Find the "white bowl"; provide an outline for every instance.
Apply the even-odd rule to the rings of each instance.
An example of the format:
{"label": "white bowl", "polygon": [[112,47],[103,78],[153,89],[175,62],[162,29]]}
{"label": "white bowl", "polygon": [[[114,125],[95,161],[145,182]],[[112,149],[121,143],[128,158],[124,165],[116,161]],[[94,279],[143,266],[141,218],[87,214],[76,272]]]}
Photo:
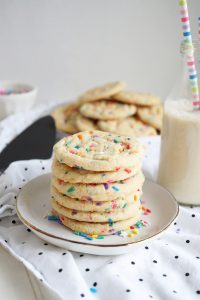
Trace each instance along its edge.
{"label": "white bowl", "polygon": [[[37,87],[34,86],[29,84],[10,81],[0,81],[0,120],[11,114],[15,113],[28,111],[28,110],[32,108],[38,91]],[[10,91],[10,93],[4,94],[3,95],[2,90]]]}

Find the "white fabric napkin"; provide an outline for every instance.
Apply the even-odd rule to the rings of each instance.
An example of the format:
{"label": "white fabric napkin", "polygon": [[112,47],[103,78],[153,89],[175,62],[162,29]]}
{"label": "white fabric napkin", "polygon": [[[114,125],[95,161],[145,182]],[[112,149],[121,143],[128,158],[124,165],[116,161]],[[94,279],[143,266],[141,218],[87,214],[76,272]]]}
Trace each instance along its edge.
{"label": "white fabric napkin", "polygon": [[[104,300],[139,299],[200,299],[200,207],[181,207],[178,219],[160,238],[147,245],[136,248],[133,253],[119,256],[97,256],[72,252],[56,247],[45,242],[36,236],[20,222],[15,213],[15,198],[24,184],[34,177],[50,171],[51,160],[31,160],[12,163],[6,171],[0,178],[0,242],[11,254],[24,263],[27,268],[46,285],[57,293],[61,299],[100,299]],[[43,107],[24,115],[14,115],[0,123],[0,133],[1,149],[17,134],[43,112]],[[141,139],[147,148],[143,166],[146,176],[155,179],[158,165],[160,137]],[[17,123],[17,127],[12,125]]]}

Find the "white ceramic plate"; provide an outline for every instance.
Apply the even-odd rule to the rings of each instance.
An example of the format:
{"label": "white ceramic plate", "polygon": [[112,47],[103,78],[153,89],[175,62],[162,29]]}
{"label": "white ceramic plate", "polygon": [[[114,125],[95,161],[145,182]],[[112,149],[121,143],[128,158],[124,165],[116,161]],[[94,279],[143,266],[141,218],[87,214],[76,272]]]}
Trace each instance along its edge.
{"label": "white ceramic plate", "polygon": [[32,180],[25,185],[21,191],[17,199],[17,213],[22,222],[33,231],[33,232],[44,240],[57,246],[74,251],[100,255],[114,255],[126,253],[133,251],[135,247],[147,242],[163,233],[177,217],[179,210],[178,204],[174,198],[169,192],[159,185],[146,179],[143,189],[143,196],[142,198],[146,205],[152,212],[148,215],[143,215],[141,219],[149,222],[151,226],[140,228],[139,233],[133,237],[122,237],[114,235],[107,236],[103,239],[99,239],[87,240],[80,236],[74,235],[72,231],[54,221],[48,221],[45,217],[51,209],[50,204],[50,174],[46,174],[38,177]]}

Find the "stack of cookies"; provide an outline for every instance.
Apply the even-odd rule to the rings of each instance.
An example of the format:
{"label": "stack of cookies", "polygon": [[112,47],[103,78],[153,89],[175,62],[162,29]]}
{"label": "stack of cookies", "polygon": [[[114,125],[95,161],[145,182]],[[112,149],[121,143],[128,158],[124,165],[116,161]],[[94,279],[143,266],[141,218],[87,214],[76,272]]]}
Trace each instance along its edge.
{"label": "stack of cookies", "polygon": [[96,130],[109,131],[117,134],[135,136],[137,137],[155,135],[161,131],[163,110],[160,99],[153,95],[145,93],[138,93],[125,90],[126,84],[121,81],[110,83],[91,89],[78,97],[77,101],[63,106],[56,109],[53,113],[57,128],[62,131],[69,133],[74,133],[86,130]]}
{"label": "stack of cookies", "polygon": [[143,147],[132,137],[116,135],[108,132],[96,131],[85,131],[64,138],[57,143],[54,147],[54,158],[52,166],[52,180],[51,185],[52,205],[54,214],[58,215],[63,224],[74,231],[81,232],[92,235],[107,235],[128,229],[132,226],[139,220],[142,213],[140,199],[142,192],[142,186],[144,182],[144,177],[141,170],[141,166],[143,154]]}

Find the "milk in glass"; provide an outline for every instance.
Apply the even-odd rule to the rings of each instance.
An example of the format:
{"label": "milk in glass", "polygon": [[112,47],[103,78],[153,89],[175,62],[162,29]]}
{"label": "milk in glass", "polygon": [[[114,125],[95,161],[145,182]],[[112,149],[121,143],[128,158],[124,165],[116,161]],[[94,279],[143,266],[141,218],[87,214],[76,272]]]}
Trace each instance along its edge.
{"label": "milk in glass", "polygon": [[185,99],[181,99],[178,101],[173,101],[173,99],[168,99],[165,104],[165,108],[161,141],[160,162],[158,178],[158,182],[172,192],[173,194],[180,203],[200,205],[200,110],[192,111],[191,102]]}

